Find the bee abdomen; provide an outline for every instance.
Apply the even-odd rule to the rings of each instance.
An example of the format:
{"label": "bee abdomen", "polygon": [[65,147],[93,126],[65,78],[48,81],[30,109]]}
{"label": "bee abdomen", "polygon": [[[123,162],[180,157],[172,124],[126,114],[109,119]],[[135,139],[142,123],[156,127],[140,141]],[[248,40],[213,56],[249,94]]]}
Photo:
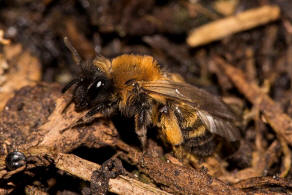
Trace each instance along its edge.
{"label": "bee abdomen", "polygon": [[182,132],[184,136],[184,143],[182,144],[185,149],[189,152],[198,156],[206,156],[211,155],[214,151],[216,146],[215,137],[212,133],[208,131],[204,125],[202,124],[200,120],[197,120],[195,124],[191,127],[188,127],[184,129],[182,129]]}
{"label": "bee abdomen", "polygon": [[[184,144],[183,142],[183,147],[189,152],[198,156],[207,156],[211,155],[214,151],[216,146],[215,138],[216,137],[207,130],[205,130],[204,134],[199,136],[191,137],[185,137]],[[192,131],[196,131],[196,128],[195,130]]]}
{"label": "bee abdomen", "polygon": [[198,116],[196,112],[191,112],[191,114],[187,114],[178,108],[178,109],[175,110],[176,116],[177,116],[184,140],[185,141],[181,144],[186,151],[198,156],[208,156],[212,154],[216,148],[217,143],[216,142],[215,135],[208,131],[206,127],[202,122]]}

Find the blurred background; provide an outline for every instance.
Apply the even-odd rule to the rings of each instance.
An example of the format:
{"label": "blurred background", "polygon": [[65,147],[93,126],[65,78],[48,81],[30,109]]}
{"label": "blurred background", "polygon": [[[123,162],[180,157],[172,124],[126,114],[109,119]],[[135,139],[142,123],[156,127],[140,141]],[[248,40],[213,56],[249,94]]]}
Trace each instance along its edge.
{"label": "blurred background", "polygon": [[[145,54],[154,56],[161,66],[167,67],[171,71],[181,73],[188,82],[199,85],[216,89],[216,85],[211,85],[216,79],[216,72],[209,61],[214,53],[228,58],[228,61],[239,66],[244,65],[248,59],[253,58],[256,69],[255,76],[261,81],[272,75],[275,70],[271,68],[279,58],[284,55],[291,42],[290,34],[284,29],[282,20],[247,31],[242,32],[213,43],[197,47],[191,47],[187,44],[186,40],[191,30],[204,24],[253,8],[265,5],[276,4],[282,8],[284,19],[290,21],[292,14],[288,11],[292,6],[289,0],[277,0],[273,1],[265,0],[248,1],[232,0],[180,0],[176,1],[166,0],[145,0],[67,0],[63,1],[49,0],[34,1],[30,0],[1,0],[0,5],[0,29],[4,30],[6,38],[21,44],[40,60],[42,73],[41,80],[50,82],[55,81],[62,83],[68,82],[74,75],[78,74],[78,67],[74,64],[71,54],[64,46],[63,37],[68,36],[72,43],[84,59],[89,59],[97,55],[103,55],[107,57],[114,57],[124,53]],[[281,78],[275,85],[290,85],[290,74],[282,69]],[[227,86],[222,86],[224,90]]]}

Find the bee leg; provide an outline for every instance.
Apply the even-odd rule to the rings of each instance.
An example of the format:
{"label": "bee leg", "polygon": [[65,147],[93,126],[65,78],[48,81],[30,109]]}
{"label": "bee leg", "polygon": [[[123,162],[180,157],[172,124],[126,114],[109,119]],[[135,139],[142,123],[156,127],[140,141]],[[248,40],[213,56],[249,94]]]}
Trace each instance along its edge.
{"label": "bee leg", "polygon": [[143,150],[146,148],[147,134],[147,130],[146,126],[142,124],[142,126],[139,122],[139,115],[135,115],[135,131],[138,136],[139,140],[141,143]]}
{"label": "bee leg", "polygon": [[94,116],[95,114],[103,112],[106,108],[104,105],[96,105],[96,106],[92,108],[82,117],[76,122],[77,125],[90,123],[94,121],[92,120],[95,120],[95,118],[91,116]]}
{"label": "bee leg", "polygon": [[91,123],[98,117],[91,117],[98,113],[102,113],[104,117],[107,117],[111,115],[116,109],[117,104],[111,103],[113,104],[106,104],[108,105],[102,104],[100,104],[96,105],[92,108],[83,116],[79,118],[79,119],[69,126],[65,128],[60,131],[62,133],[71,128],[75,128],[75,127]]}
{"label": "bee leg", "polygon": [[87,113],[72,124],[65,128],[60,131],[62,133],[63,133],[67,130],[71,128],[75,128],[75,127],[87,124],[92,122],[96,119],[93,117],[92,116],[101,111],[102,107],[101,105],[98,105],[94,107],[87,112]]}
{"label": "bee leg", "polygon": [[166,106],[165,106],[160,109],[161,116],[160,117],[160,123],[162,132],[168,142],[174,147],[176,147],[182,144],[184,140],[181,129],[179,125],[178,120],[173,111]]}
{"label": "bee leg", "polygon": [[145,114],[143,111],[142,113],[138,114],[136,114],[134,118],[135,118],[135,131],[138,136],[139,140],[141,143],[143,150],[146,148],[147,136],[147,127],[146,123],[147,125]]}
{"label": "bee leg", "polygon": [[64,93],[70,88],[71,88],[71,86],[78,83],[79,81],[80,83],[80,79],[73,79],[73,80],[66,84],[63,88],[61,92]]}
{"label": "bee leg", "polygon": [[[70,87],[71,89],[71,86],[75,84],[78,85],[80,83],[80,79],[75,79],[73,80],[66,85],[62,90],[62,93],[65,93]],[[77,88],[76,86],[73,90],[72,95],[73,93],[73,95],[70,100],[70,102],[69,100],[63,109],[61,113],[65,113],[65,112],[69,106],[73,103],[74,95],[77,89]]]}
{"label": "bee leg", "polygon": [[90,110],[83,116],[76,121],[73,125],[74,125],[73,127],[79,126],[79,125],[91,123],[95,118],[93,117],[92,116],[99,112],[100,112],[100,106],[97,106],[95,107]]}
{"label": "bee leg", "polygon": [[68,108],[72,103],[73,101],[73,97],[71,97],[70,101],[67,102],[65,106],[61,112],[62,114],[65,113]]}
{"label": "bee leg", "polygon": [[104,106],[98,105],[89,110],[83,118],[90,118],[94,115],[99,112],[102,112],[100,111],[104,108],[102,107]]}
{"label": "bee leg", "polygon": [[181,161],[183,160],[185,156],[185,152],[182,146],[180,145],[176,146],[172,146],[173,153],[176,158]]}

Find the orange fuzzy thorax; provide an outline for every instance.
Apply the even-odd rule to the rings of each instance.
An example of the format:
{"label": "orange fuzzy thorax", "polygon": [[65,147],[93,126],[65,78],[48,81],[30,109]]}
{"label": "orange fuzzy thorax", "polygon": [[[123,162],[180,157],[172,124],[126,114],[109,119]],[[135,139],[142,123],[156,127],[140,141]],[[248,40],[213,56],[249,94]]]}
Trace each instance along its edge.
{"label": "orange fuzzy thorax", "polygon": [[152,81],[161,79],[162,76],[158,65],[156,60],[152,59],[154,58],[150,56],[130,55],[125,55],[127,54],[116,57],[112,61],[112,70],[111,75],[116,87],[121,88],[123,88],[128,80],[145,81]]}

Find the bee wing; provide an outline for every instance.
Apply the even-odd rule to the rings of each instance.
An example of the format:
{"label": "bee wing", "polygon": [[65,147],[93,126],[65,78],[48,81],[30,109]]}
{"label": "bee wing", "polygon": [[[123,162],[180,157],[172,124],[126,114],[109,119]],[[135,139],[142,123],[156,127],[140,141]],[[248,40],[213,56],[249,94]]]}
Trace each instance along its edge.
{"label": "bee wing", "polygon": [[182,102],[196,110],[202,122],[206,125],[210,132],[217,134],[231,141],[239,140],[240,136],[239,130],[235,127],[234,122],[238,120],[236,117],[227,106],[227,105],[223,103],[221,99],[211,94],[204,90],[198,88],[189,84],[181,82],[176,82],[168,80],[161,80],[157,81],[143,82],[141,86],[149,94],[153,93],[162,95],[177,102]]}

